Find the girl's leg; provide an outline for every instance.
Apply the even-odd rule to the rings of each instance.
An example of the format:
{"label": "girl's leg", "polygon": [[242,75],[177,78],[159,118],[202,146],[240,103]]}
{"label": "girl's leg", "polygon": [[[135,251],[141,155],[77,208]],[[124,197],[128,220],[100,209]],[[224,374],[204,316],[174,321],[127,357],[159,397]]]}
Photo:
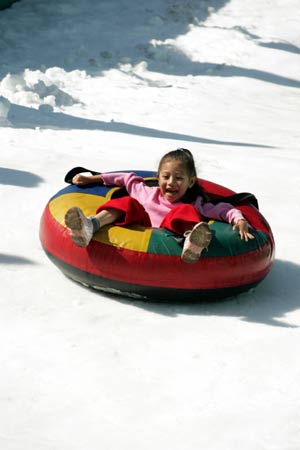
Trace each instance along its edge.
{"label": "girl's leg", "polygon": [[185,239],[181,256],[182,260],[187,263],[193,263],[197,262],[203,250],[208,248],[211,240],[211,234],[209,226],[206,222],[201,221],[193,227],[191,231],[188,231],[184,233]]}
{"label": "girl's leg", "polygon": [[98,222],[98,227],[97,225],[95,226],[94,224],[94,228],[98,228],[99,229],[104,226],[115,222],[123,215],[123,211],[122,210],[110,208],[111,209],[104,209],[102,210],[93,217],[90,219],[96,219]]}
{"label": "girl's leg", "polygon": [[163,227],[168,229],[185,238],[181,257],[184,262],[191,263],[197,262],[204,248],[207,248],[211,240],[211,233],[208,225],[199,215],[195,208],[189,204],[182,204],[175,208],[166,216],[161,225]]}
{"label": "girl's leg", "polygon": [[95,217],[87,217],[83,214],[82,210],[78,207],[71,207],[67,212],[65,216],[65,224],[69,229],[69,233],[73,243],[79,247],[86,247],[92,239],[94,233],[99,230],[103,226],[112,223],[116,220],[123,214],[122,211],[110,209],[111,210],[104,210]]}
{"label": "girl's leg", "polygon": [[69,230],[70,236],[74,244],[80,247],[86,247],[90,242],[95,232],[104,226],[115,222],[118,225],[128,225],[134,223],[138,223],[145,226],[151,226],[150,218],[138,201],[129,197],[123,197],[123,198],[111,200],[100,207],[97,211],[95,216],[90,217],[86,217],[79,207],[73,207],[68,210],[65,216],[65,223]]}

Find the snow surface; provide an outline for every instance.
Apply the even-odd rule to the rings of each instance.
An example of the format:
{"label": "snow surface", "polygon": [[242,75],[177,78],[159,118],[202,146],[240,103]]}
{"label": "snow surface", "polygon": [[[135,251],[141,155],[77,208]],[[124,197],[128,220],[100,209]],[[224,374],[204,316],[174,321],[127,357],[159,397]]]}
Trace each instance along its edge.
{"label": "snow surface", "polygon": [[[300,0],[151,0],[128,1],[120,0],[22,0],[0,13],[0,132],[1,154],[0,175],[2,212],[0,262],[1,273],[0,304],[0,447],[4,450],[149,450],[158,449],[183,450],[300,450],[300,299],[299,214],[300,30]],[[39,219],[49,198],[64,185],[63,177],[70,168],[79,165],[102,171],[129,169],[156,169],[160,155],[180,145],[193,150],[201,176],[239,191],[251,191],[258,197],[261,210],[272,226],[277,246],[275,268],[255,290],[227,301],[194,305],[144,303],[91,291],[67,279],[46,257],[39,242]]]}

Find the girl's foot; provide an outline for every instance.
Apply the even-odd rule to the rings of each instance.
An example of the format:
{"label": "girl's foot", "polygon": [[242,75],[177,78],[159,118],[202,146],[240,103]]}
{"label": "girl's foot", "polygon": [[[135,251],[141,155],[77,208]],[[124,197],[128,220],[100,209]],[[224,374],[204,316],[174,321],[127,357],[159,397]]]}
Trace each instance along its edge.
{"label": "girl's foot", "polygon": [[181,257],[182,260],[187,263],[195,263],[199,258],[203,250],[203,249],[207,249],[210,243],[211,239],[211,233],[208,224],[205,222],[201,222],[196,224],[192,230],[185,233],[185,240]]}
{"label": "girl's foot", "polygon": [[86,247],[89,243],[93,236],[93,226],[92,221],[83,214],[82,210],[78,207],[71,207],[67,212],[65,216],[65,223],[69,230],[70,236],[74,244],[79,247]]}

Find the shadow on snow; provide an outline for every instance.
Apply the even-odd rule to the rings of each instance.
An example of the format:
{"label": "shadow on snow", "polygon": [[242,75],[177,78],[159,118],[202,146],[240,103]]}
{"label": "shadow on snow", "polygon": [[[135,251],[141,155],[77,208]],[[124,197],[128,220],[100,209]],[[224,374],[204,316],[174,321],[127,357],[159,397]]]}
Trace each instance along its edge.
{"label": "shadow on snow", "polygon": [[62,129],[98,130],[119,133],[132,134],[140,136],[145,136],[153,138],[178,140],[208,144],[224,145],[248,147],[273,148],[268,146],[257,143],[249,143],[233,141],[224,141],[172,132],[120,122],[113,121],[109,122],[82,118],[69,115],[63,113],[49,112],[46,113],[39,110],[18,105],[12,104],[8,116],[8,124],[5,126],[10,126],[16,128],[28,128],[33,129],[37,127],[51,129]]}
{"label": "shadow on snow", "polygon": [[5,185],[10,185],[24,187],[32,188],[33,187],[37,187],[43,180],[41,177],[30,172],[19,170],[0,167],[0,184]]}
{"label": "shadow on snow", "polygon": [[0,264],[7,265],[20,265],[35,264],[34,262],[24,257],[21,257],[16,255],[12,255],[0,253]]}
{"label": "shadow on snow", "polygon": [[235,317],[247,322],[252,322],[272,326],[288,328],[299,328],[300,324],[294,324],[284,320],[285,315],[294,311],[300,308],[300,266],[288,261],[276,260],[273,268],[266,278],[255,289],[236,297],[214,302],[194,302],[190,303],[176,302],[162,302],[134,300],[129,300],[122,297],[115,296],[101,292],[101,295],[109,299],[125,303],[159,314],[174,317],[181,315],[216,316],[225,317]]}
{"label": "shadow on snow", "polygon": [[[90,76],[100,76],[107,70],[120,67],[120,63],[127,61],[133,66],[145,60],[149,70],[165,74],[183,76],[192,75],[196,76],[237,77],[251,78],[284,86],[300,88],[300,81],[265,71],[224,64],[218,64],[210,62],[194,62],[172,45],[171,40],[188,32],[190,26],[203,26],[210,14],[216,12],[227,4],[229,0],[194,1],[169,3],[162,0],[156,0],[147,6],[142,2],[126,2],[121,6],[124,10],[121,16],[118,2],[105,3],[94,0],[87,0],[83,9],[79,0],[74,0],[71,6],[62,2],[49,1],[34,8],[24,2],[17,3],[15,11],[22,10],[23,14],[30,15],[31,21],[22,21],[22,27],[17,28],[15,24],[14,11],[5,12],[6,16],[2,15],[4,37],[7,28],[13,27],[18,45],[13,41],[3,39],[2,60],[6,62],[0,68],[0,78],[4,77],[14,67],[15,71],[21,73],[24,69],[39,70],[54,67],[63,67],[66,71],[85,70]],[[299,53],[298,47],[287,42],[273,41],[264,42],[262,38],[241,26],[232,27],[256,45],[274,50]],[[82,37],[80,49],[73,37],[74,29]],[[53,42],[53,34],[60,43],[59,52]],[[33,27],[36,33],[31,33]]]}

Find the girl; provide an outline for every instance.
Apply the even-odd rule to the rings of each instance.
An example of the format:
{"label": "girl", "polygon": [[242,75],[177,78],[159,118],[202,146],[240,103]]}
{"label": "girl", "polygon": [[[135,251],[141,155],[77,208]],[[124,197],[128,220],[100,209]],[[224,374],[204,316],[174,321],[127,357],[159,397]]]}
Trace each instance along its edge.
{"label": "girl", "polygon": [[151,187],[146,185],[143,178],[133,173],[111,173],[89,176],[78,174],[72,180],[73,184],[80,186],[92,183],[100,183],[106,185],[114,185],[125,186],[129,196],[110,200],[96,210],[96,216],[86,217],[79,207],[73,207],[68,210],[65,216],[65,223],[69,230],[70,236],[74,243],[80,247],[86,247],[92,239],[94,233],[104,226],[113,223],[120,226],[138,224],[148,227],[160,227],[165,228],[184,238],[184,242],[181,257],[184,262],[193,263],[197,261],[203,250],[208,248],[211,240],[211,233],[205,220],[212,219],[221,220],[233,224],[233,228],[239,232],[241,239],[246,241],[255,237],[248,231],[248,224],[241,212],[228,203],[219,203],[215,205],[209,202],[197,181],[197,175],[193,156],[189,150],[180,148],[164,155],[159,163],[158,172],[158,187]]}

